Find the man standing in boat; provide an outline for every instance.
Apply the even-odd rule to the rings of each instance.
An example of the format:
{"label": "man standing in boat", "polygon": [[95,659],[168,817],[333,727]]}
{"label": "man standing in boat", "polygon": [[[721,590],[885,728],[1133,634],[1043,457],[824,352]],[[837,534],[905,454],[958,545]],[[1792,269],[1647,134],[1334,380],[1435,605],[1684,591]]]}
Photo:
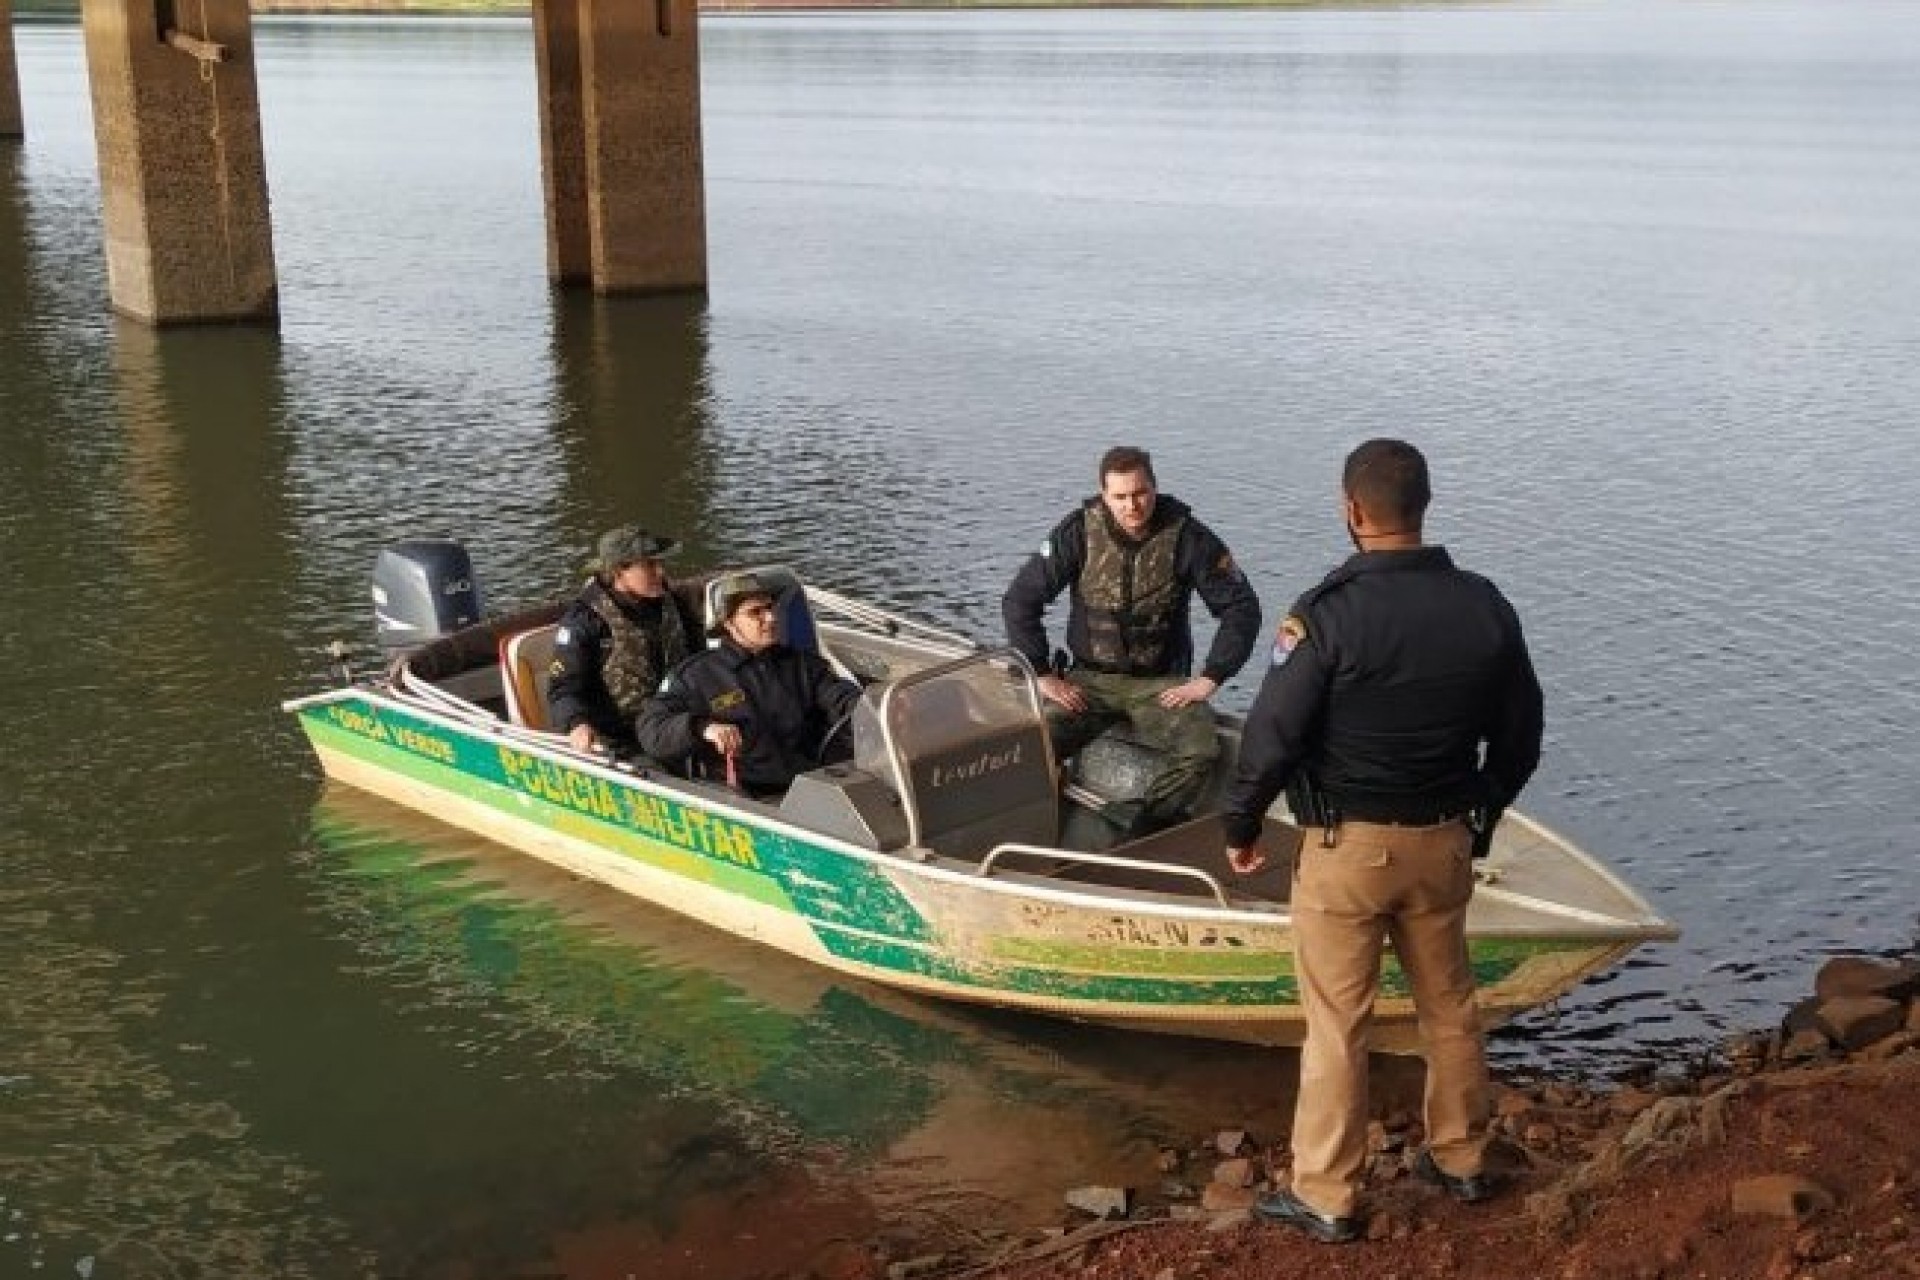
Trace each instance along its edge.
{"label": "man standing in boat", "polygon": [[751,796],[766,799],[786,791],[795,776],[827,762],[828,739],[862,696],[859,685],[837,674],[821,655],[788,647],[779,635],[773,587],[752,573],[735,573],[717,584],[718,617],[709,631],[721,642],[679,664],[644,706],[636,727],[641,748],[655,759],[674,765],[691,757]]}
{"label": "man standing in boat", "polygon": [[1423,545],[1422,522],[1431,494],[1426,460],[1412,444],[1383,439],[1365,442],[1347,457],[1343,477],[1345,519],[1356,553],[1297,601],[1279,629],[1269,669],[1245,725],[1237,774],[1223,816],[1230,864],[1241,874],[1259,870],[1266,858],[1256,845],[1266,811],[1284,787],[1303,833],[1291,893],[1296,975],[1307,1028],[1292,1135],[1292,1187],[1256,1202],[1257,1214],[1333,1244],[1359,1238],[1357,1205],[1367,1154],[1369,1024],[1378,987],[1383,941],[1389,938],[1414,999],[1427,1065],[1424,1120],[1427,1139],[1414,1171],[1461,1201],[1483,1201],[1497,1190],[1483,1163],[1487,1138],[1488,1077],[1465,926],[1478,844],[1532,776],[1540,756],[1543,698],[1514,609],[1488,580],[1455,567],[1444,547]]}
{"label": "man standing in boat", "polygon": [[548,698],[550,723],[579,750],[630,749],[636,745],[634,724],[644,702],[670,670],[699,647],[699,628],[671,591],[663,562],[677,550],[677,541],[652,534],[636,524],[609,530],[599,538],[593,576],[563,615],[555,634]]}
{"label": "man standing in boat", "polygon": [[[1126,836],[1145,834],[1183,819],[1203,785],[1219,748],[1209,698],[1246,663],[1261,631],[1260,602],[1224,543],[1176,498],[1159,494],[1150,456],[1145,450],[1123,445],[1108,450],[1098,465],[1100,492],[1059,523],[1020,569],[1002,600],[1009,643],[1039,671],[1057,757],[1068,758],[1116,723],[1128,722],[1135,737],[1165,753],[1166,763],[1138,800],[1125,805],[1117,821]],[[1066,640],[1072,663],[1059,671],[1052,664],[1043,620],[1047,604],[1071,588]],[[1220,625],[1199,674],[1194,675],[1189,603],[1196,591]]]}

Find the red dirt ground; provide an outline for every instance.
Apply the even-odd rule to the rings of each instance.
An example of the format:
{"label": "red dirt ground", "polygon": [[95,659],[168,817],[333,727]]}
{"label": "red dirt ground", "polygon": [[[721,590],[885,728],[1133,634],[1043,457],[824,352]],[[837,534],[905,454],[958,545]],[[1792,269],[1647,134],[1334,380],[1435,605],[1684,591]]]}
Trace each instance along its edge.
{"label": "red dirt ground", "polygon": [[[1187,1280],[1312,1278],[1316,1280],[1895,1280],[1920,1276],[1920,1170],[1920,1051],[1885,1060],[1778,1070],[1746,1079],[1720,1095],[1718,1116],[1621,1171],[1616,1143],[1604,1136],[1594,1145],[1599,1161],[1550,1169],[1536,1162],[1497,1201],[1464,1207],[1402,1174],[1370,1193],[1369,1206],[1386,1238],[1330,1247],[1256,1221],[1211,1231],[1205,1222],[1142,1223],[1085,1244],[1069,1237],[1049,1256],[933,1274],[1012,1280]],[[1732,1189],[1742,1178],[1796,1174],[1831,1192],[1834,1203],[1795,1220],[1756,1214],[1734,1216]],[[1591,1185],[1582,1195],[1568,1196],[1567,1188],[1584,1178]],[[1629,1120],[1609,1120],[1614,1140]]]}

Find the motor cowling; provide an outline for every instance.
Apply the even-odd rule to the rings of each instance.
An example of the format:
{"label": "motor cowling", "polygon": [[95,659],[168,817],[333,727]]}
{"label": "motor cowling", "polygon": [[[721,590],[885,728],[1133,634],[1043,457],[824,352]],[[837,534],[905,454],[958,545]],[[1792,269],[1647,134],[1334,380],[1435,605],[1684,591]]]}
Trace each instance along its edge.
{"label": "motor cowling", "polygon": [[482,596],[467,550],[451,540],[408,540],[382,550],[376,560],[371,585],[376,635],[384,655],[389,658],[481,620]]}

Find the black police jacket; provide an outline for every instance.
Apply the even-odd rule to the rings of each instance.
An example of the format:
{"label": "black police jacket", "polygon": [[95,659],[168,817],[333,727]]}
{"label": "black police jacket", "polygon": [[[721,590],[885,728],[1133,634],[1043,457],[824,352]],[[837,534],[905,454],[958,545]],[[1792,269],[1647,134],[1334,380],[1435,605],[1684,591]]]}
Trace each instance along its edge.
{"label": "black police jacket", "polygon": [[1455,567],[1444,547],[1357,553],[1299,600],[1280,628],[1271,665],[1245,723],[1237,776],[1225,804],[1226,836],[1232,846],[1252,843],[1265,812],[1297,771],[1306,770],[1337,814],[1357,820],[1427,822],[1475,808],[1501,810],[1517,796],[1538,766],[1543,726],[1543,698],[1516,613],[1491,581]]}
{"label": "black police jacket", "polygon": [[635,727],[642,751],[672,768],[692,757],[716,773],[723,762],[700,735],[708,724],[719,721],[740,727],[744,743],[736,762],[740,783],[756,795],[784,791],[796,775],[822,764],[823,739],[860,699],[860,686],[836,674],[822,657],[778,644],[752,655],[725,639],[719,646],[683,660],[642,708]]}
{"label": "black police jacket", "polygon": [[[1195,517],[1182,501],[1162,493],[1156,499],[1152,528],[1185,516],[1187,522],[1175,552],[1175,571],[1183,590],[1171,627],[1163,669],[1153,674],[1186,676],[1192,669],[1193,647],[1189,617],[1191,595],[1197,592],[1219,624],[1200,673],[1222,685],[1243,667],[1260,637],[1261,613],[1258,598],[1221,539]],[[1028,557],[1003,597],[1002,608],[1009,644],[1043,674],[1050,669],[1050,652],[1043,621],[1046,606],[1079,579],[1087,558],[1083,506],[1058,523],[1038,552]],[[1076,593],[1071,597],[1065,647],[1084,662],[1088,650],[1082,605]]]}

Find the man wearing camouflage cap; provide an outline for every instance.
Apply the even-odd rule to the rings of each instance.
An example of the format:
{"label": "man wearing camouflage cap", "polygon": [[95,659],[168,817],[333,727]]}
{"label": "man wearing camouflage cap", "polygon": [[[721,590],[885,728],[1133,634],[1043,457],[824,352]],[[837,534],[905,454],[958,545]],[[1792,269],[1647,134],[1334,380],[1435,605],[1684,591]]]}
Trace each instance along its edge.
{"label": "man wearing camouflage cap", "polygon": [[563,615],[556,633],[548,697],[551,724],[581,750],[632,748],[635,744],[634,722],[643,702],[673,667],[699,648],[699,628],[670,590],[663,561],[678,549],[676,540],[656,535],[637,525],[625,525],[605,532],[598,541],[592,576]]}
{"label": "man wearing camouflage cap", "polygon": [[657,695],[647,701],[636,726],[640,745],[648,755],[674,766],[690,759],[714,777],[724,777],[750,795],[764,799],[785,791],[796,775],[827,762],[828,733],[850,712],[861,696],[859,685],[837,674],[819,654],[787,648],[780,635],[773,587],[750,572],[723,577],[716,589],[718,613],[710,628],[720,645],[689,658],[670,673]]}

